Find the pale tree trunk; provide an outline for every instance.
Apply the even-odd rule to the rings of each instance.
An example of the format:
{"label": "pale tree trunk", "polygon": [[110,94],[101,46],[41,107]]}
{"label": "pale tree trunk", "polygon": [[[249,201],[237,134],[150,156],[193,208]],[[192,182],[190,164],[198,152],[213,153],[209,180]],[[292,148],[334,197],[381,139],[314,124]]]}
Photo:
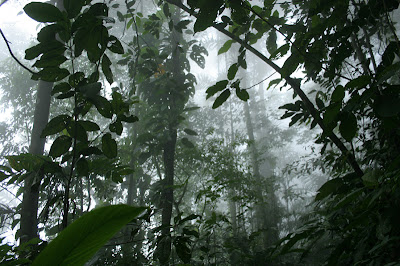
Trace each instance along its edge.
{"label": "pale tree trunk", "polygon": [[[26,178],[24,184],[24,189],[21,212],[20,225],[20,240],[22,244],[34,238],[38,237],[38,221],[37,217],[38,209],[38,203],[40,184],[42,177],[40,172],[38,177],[31,175]],[[37,155],[42,155],[44,150],[45,138],[39,138],[48,121],[51,96],[51,92],[53,84],[45,81],[40,81],[38,87],[36,103],[34,115],[34,120],[29,151],[29,153]]]}

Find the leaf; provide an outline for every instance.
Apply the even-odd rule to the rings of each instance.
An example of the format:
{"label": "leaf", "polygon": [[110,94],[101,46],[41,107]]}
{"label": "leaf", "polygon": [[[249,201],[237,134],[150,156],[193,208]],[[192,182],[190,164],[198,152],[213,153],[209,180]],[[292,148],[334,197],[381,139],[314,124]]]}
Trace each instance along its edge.
{"label": "leaf", "polygon": [[249,94],[246,89],[244,89],[236,88],[236,93],[237,97],[243,101],[247,101],[249,98],[250,97]]}
{"label": "leaf", "polygon": [[228,72],[227,76],[229,80],[233,80],[235,77],[238,70],[238,64],[236,63],[234,64],[232,64],[228,70]]}
{"label": "leaf", "polygon": [[343,179],[339,178],[335,178],[326,182],[319,188],[318,193],[315,198],[316,201],[319,201],[323,199],[336,192],[339,187],[343,185]]}
{"label": "leaf", "polygon": [[216,83],[216,84],[210,87],[206,90],[206,95],[207,93],[206,99],[208,99],[215,94],[220,91],[224,90],[228,84],[228,80],[223,80]]}
{"label": "leaf", "polygon": [[63,16],[60,10],[53,5],[46,3],[36,2],[32,2],[30,3],[29,3],[23,8],[26,14],[33,19],[39,22],[55,22],[63,20]]}
{"label": "leaf", "polygon": [[72,142],[72,138],[68,136],[64,135],[62,135],[55,139],[50,149],[49,155],[53,157],[58,157],[62,155],[67,152],[71,146]]}
{"label": "leaf", "polygon": [[108,49],[114,53],[119,54],[124,54],[124,50],[122,45],[120,41],[114,36],[110,36],[109,39]]}
{"label": "leaf", "polygon": [[111,62],[107,55],[104,54],[102,60],[102,70],[106,78],[110,85],[111,84],[113,83],[113,75],[110,67],[112,63]]}
{"label": "leaf", "polygon": [[339,103],[331,103],[326,109],[326,110],[323,117],[323,121],[325,125],[329,125],[330,123],[334,122],[340,112],[341,106]]}
{"label": "leaf", "polygon": [[70,120],[71,122],[71,117],[67,115],[60,115],[56,117],[55,117],[49,121],[43,130],[40,137],[43,138],[47,136],[55,134],[60,132],[66,128]]}
{"label": "leaf", "polygon": [[111,159],[116,157],[117,155],[117,144],[115,140],[112,137],[110,133],[106,133],[102,138],[102,148],[103,152],[107,157]]}
{"label": "leaf", "polygon": [[56,54],[52,54],[48,56],[47,54],[43,54],[39,61],[38,59],[33,66],[38,68],[57,67],[58,67],[68,59],[63,55]]}
{"label": "leaf", "polygon": [[400,103],[400,97],[397,95],[382,95],[377,97],[374,104],[374,109],[377,114],[383,117],[392,117],[398,115],[400,112],[400,106],[399,101]]}
{"label": "leaf", "polygon": [[218,50],[218,55],[222,54],[226,52],[230,49],[232,44],[233,44],[233,40],[229,40],[227,41],[226,41],[222,47]]}
{"label": "leaf", "polygon": [[231,93],[229,89],[225,89],[216,99],[213,104],[212,109],[215,109],[222,105],[229,97]]}
{"label": "leaf", "polygon": [[115,122],[109,125],[109,128],[111,132],[115,132],[117,135],[121,135],[123,130],[123,126],[121,122],[122,121],[115,121]]}
{"label": "leaf", "polygon": [[197,132],[188,128],[184,129],[184,132],[189,135],[197,136],[199,134]]}
{"label": "leaf", "polygon": [[96,83],[90,83],[85,85],[78,88],[80,92],[84,94],[87,97],[92,99],[97,95],[98,95],[102,88],[101,85],[103,85],[99,82],[94,82]]}
{"label": "leaf", "polygon": [[91,100],[100,114],[105,117],[108,118],[112,118],[113,113],[112,112],[112,106],[110,102],[105,98],[99,95],[97,95],[92,98],[91,99]]}
{"label": "leaf", "polygon": [[94,122],[90,121],[86,121],[80,120],[82,121],[78,121],[78,124],[82,126],[86,131],[96,131],[100,130],[100,127]]}
{"label": "leaf", "polygon": [[70,19],[75,18],[80,12],[86,1],[84,0],[64,0],[63,2],[65,10],[67,11],[68,17]]}
{"label": "leaf", "polygon": [[300,59],[301,57],[295,54],[292,54],[285,62],[282,68],[280,73],[283,79],[284,78],[290,77],[291,74],[296,70],[300,63]]}
{"label": "leaf", "polygon": [[191,244],[187,242],[191,241],[187,238],[180,236],[178,236],[174,241],[175,251],[176,249],[177,254],[181,260],[185,263],[190,263],[191,257],[191,251],[189,247],[189,244]]}
{"label": "leaf", "polygon": [[338,85],[335,89],[333,93],[332,94],[331,98],[331,102],[338,102],[338,103],[342,102],[343,99],[345,95],[345,88],[343,87],[344,86]]}
{"label": "leaf", "polygon": [[43,69],[36,74],[33,75],[32,78],[33,79],[37,80],[38,79],[49,82],[56,82],[61,80],[68,76],[71,73],[66,69],[55,67],[49,67]]}
{"label": "leaf", "polygon": [[370,188],[375,187],[379,185],[378,178],[378,177],[381,174],[379,170],[371,170],[367,172],[362,176],[362,179],[365,186]]}
{"label": "leaf", "polygon": [[76,168],[77,166],[77,171],[80,177],[83,177],[88,176],[89,172],[89,166],[88,162],[85,158],[81,158],[77,161]]}
{"label": "leaf", "polygon": [[289,43],[287,43],[283,45],[277,49],[272,53],[271,52],[270,58],[273,59],[277,59],[285,55],[286,55],[289,50],[290,46]]}
{"label": "leaf", "polygon": [[183,140],[181,140],[184,146],[186,146],[188,148],[193,148],[195,147],[194,144],[185,137],[183,138],[181,139]]}
{"label": "leaf", "polygon": [[357,126],[357,120],[354,114],[345,112],[347,113],[342,114],[340,120],[341,118],[341,124],[340,122],[339,130],[342,136],[345,140],[350,142],[353,139],[357,132],[358,127]]}
{"label": "leaf", "polygon": [[115,205],[113,206],[108,206],[95,209],[81,217],[71,224],[54,239],[48,245],[37,257],[32,264],[33,266],[52,265],[83,265],[114,235],[126,224],[143,213],[147,209],[143,207],[135,207],[124,205]]}

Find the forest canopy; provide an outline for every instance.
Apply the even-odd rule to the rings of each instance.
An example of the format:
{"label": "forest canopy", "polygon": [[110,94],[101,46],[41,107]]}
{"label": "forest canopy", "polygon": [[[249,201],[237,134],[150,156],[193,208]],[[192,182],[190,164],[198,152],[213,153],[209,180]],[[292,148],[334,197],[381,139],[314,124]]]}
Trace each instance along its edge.
{"label": "forest canopy", "polygon": [[[399,243],[400,235],[400,82],[399,0],[310,0],[300,1],[252,0],[162,0],[156,1],[130,0],[54,0],[46,2],[27,2],[22,11],[38,24],[36,37],[22,55],[14,53],[6,31],[0,31],[10,56],[0,66],[0,100],[3,109],[11,112],[11,118],[0,122],[1,154],[0,176],[1,193],[16,200],[19,205],[0,202],[0,222],[3,232],[15,232],[13,242],[2,236],[0,259],[1,264],[64,265],[397,265],[400,261]],[[2,0],[0,8],[13,3]]]}

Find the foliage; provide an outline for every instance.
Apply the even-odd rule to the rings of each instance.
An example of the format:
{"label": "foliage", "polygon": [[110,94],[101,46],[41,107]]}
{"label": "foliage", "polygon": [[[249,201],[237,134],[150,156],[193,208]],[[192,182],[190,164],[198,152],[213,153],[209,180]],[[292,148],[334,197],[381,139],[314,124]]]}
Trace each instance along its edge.
{"label": "foliage", "polygon": [[32,265],[83,265],[117,232],[126,224],[141,215],[147,209],[143,207],[133,207],[125,205],[117,205],[98,208],[84,215],[70,225],[53,240],[49,244],[39,255],[33,262]]}

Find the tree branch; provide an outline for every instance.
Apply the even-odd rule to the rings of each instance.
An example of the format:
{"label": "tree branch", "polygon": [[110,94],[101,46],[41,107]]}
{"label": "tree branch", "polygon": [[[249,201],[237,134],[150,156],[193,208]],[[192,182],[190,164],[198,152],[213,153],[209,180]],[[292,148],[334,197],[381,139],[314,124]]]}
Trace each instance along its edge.
{"label": "tree branch", "polygon": [[20,62],[13,53],[10,46],[9,47],[9,42],[6,38],[2,30],[0,28],[0,33],[2,36],[5,42],[10,54],[15,61],[22,67],[28,71],[32,74],[36,74],[35,72],[31,70]]}

